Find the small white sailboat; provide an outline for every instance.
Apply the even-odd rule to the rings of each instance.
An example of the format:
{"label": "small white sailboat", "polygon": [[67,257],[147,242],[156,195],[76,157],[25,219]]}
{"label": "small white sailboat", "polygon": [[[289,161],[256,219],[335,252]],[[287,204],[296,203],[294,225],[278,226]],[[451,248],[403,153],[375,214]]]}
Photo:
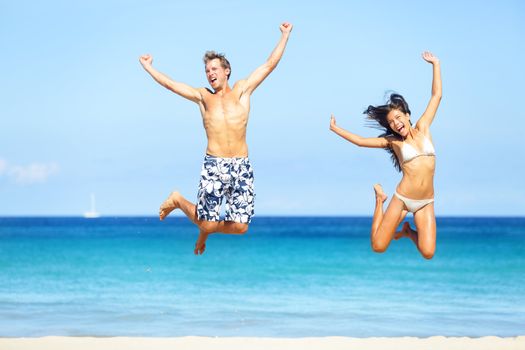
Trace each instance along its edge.
{"label": "small white sailboat", "polygon": [[84,213],[84,218],[92,219],[93,218],[98,218],[100,217],[100,213],[97,212],[95,208],[95,195],[93,194],[91,194],[91,209],[88,211]]}

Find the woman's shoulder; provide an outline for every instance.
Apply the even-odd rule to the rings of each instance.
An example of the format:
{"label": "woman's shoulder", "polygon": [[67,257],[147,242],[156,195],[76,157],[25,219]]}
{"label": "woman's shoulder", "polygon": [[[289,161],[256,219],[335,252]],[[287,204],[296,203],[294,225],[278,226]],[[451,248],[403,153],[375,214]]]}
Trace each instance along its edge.
{"label": "woman's shoulder", "polygon": [[400,138],[393,135],[387,135],[389,136],[385,136],[385,138],[388,142],[391,148],[392,147],[399,147],[401,146],[403,142]]}
{"label": "woman's shoulder", "polygon": [[417,133],[420,134],[425,137],[429,139],[431,139],[431,135],[430,130],[429,128],[422,128],[417,126],[413,128],[415,129]]}

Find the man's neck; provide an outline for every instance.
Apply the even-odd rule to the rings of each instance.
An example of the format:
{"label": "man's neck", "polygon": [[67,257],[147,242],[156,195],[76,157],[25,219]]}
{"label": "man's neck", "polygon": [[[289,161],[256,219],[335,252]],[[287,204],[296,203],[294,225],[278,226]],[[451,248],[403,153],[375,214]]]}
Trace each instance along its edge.
{"label": "man's neck", "polygon": [[231,89],[228,83],[225,84],[225,85],[219,88],[214,90],[214,94],[217,95],[221,96],[231,91]]}

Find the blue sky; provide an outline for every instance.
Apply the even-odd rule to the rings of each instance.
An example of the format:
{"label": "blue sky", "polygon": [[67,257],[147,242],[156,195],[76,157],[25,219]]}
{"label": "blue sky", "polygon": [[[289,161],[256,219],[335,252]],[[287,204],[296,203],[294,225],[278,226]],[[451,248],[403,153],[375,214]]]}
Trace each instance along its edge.
{"label": "blue sky", "polygon": [[96,193],[97,209],[104,215],[156,215],[160,203],[172,189],[178,189],[192,201],[195,195],[206,142],[198,107],[155,84],[139,65],[139,54],[152,53],[155,67],[172,77],[196,87],[207,86],[201,57],[208,48],[226,53],[232,65],[232,82],[244,78],[266,59],[280,37],[279,24],[285,20],[295,24],[288,46],[279,66],[254,94],[247,137],[256,178],[256,213],[260,215],[372,215],[374,183],[380,182],[390,195],[400,179],[383,150],[359,149],[328,131],[329,117],[333,112],[341,126],[365,136],[375,136],[379,131],[366,127],[362,112],[367,105],[384,103],[385,92],[394,90],[405,96],[415,117],[422,113],[430,96],[432,68],[419,57],[422,51],[431,50],[442,60],[443,100],[431,130],[437,153],[437,167],[435,179],[437,215],[525,215],[525,168],[522,150],[525,121],[522,86],[525,51],[525,5],[519,1],[477,2],[359,1],[287,2],[207,1],[93,1],[79,3],[64,1],[21,1],[0,3],[0,31],[2,78],[0,97],[0,215],[80,215],[89,208],[89,193]]}

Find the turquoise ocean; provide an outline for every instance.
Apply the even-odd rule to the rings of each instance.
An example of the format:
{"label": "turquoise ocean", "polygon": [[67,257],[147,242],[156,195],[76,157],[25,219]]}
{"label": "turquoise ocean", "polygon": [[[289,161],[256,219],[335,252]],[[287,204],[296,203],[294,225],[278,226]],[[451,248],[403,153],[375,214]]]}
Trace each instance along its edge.
{"label": "turquoise ocean", "polygon": [[52,335],[79,336],[243,336],[276,337],[343,336],[360,337],[383,336],[513,336],[525,334],[525,218],[438,218],[438,239],[435,257],[428,261],[422,258],[409,239],[394,241],[385,254],[372,253],[369,241],[370,218],[255,217],[246,236],[212,235],[208,241],[206,254],[194,257],[192,250],[198,231],[187,219],[176,217],[160,222],[155,218],[128,218],[0,218],[0,337],[28,337]]}

